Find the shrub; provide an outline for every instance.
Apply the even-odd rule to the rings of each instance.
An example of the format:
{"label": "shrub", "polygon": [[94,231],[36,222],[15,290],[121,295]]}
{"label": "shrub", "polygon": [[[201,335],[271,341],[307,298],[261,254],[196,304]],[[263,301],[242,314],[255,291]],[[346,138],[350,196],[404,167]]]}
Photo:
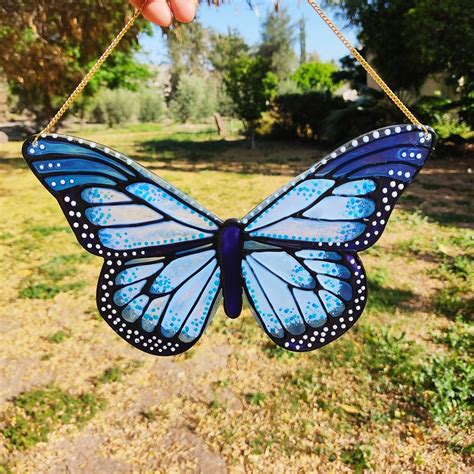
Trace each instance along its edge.
{"label": "shrub", "polygon": [[136,94],[128,90],[122,89],[118,89],[112,90],[104,89],[97,94],[90,113],[90,118],[97,123],[106,123],[111,127],[131,121],[136,115],[138,111],[138,105],[136,99]]}
{"label": "shrub", "polygon": [[193,75],[182,76],[179,81],[175,95],[170,105],[170,109],[175,118],[184,123],[188,121],[200,119],[210,116],[216,110],[217,100],[216,85],[205,78]]}
{"label": "shrub", "polygon": [[325,140],[327,136],[324,131],[323,126],[324,121],[333,108],[341,108],[344,104],[344,100],[339,97],[333,97],[330,93],[312,92],[302,94],[288,94],[278,96],[275,100],[275,104],[272,116],[274,120],[271,133],[279,138],[305,138]]}
{"label": "shrub", "polygon": [[300,66],[294,74],[292,78],[300,90],[304,92],[308,92],[312,91],[319,92],[334,92],[337,88],[340,85],[334,81],[333,77],[337,70],[337,66],[331,63],[310,62]]}
{"label": "shrub", "polygon": [[165,112],[165,102],[162,93],[157,89],[147,89],[140,92],[138,96],[139,109],[138,118],[140,122],[157,122],[164,116]]}

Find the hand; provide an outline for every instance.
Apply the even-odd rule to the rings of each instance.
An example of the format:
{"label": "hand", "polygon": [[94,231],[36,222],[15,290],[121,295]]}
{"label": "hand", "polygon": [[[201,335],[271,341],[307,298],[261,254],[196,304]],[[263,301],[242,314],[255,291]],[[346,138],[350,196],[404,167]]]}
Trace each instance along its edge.
{"label": "hand", "polygon": [[[143,16],[157,25],[166,27],[171,24],[173,17],[180,22],[185,23],[191,22],[194,18],[196,11],[198,0],[148,0],[148,1],[143,11]],[[143,0],[129,0],[135,7],[140,8],[143,4]]]}

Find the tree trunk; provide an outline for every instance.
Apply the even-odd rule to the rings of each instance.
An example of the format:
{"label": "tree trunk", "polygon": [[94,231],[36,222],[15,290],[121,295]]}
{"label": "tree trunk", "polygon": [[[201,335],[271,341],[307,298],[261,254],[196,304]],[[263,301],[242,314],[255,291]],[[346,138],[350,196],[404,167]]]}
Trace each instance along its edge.
{"label": "tree trunk", "polygon": [[255,131],[252,127],[250,139],[250,146],[251,150],[254,150],[255,148]]}

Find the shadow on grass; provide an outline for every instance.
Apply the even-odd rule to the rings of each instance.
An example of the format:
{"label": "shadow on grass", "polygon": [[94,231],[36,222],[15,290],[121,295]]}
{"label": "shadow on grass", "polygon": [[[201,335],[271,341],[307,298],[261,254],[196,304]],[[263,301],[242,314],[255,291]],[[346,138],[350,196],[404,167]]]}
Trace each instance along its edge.
{"label": "shadow on grass", "polygon": [[407,289],[391,288],[383,286],[377,279],[371,279],[369,276],[369,292],[367,308],[372,311],[393,313],[397,308],[400,309],[400,304],[404,302],[404,305],[414,298],[415,294],[411,290]]}
{"label": "shadow on grass", "polygon": [[270,174],[297,174],[309,167],[324,155],[326,151],[319,147],[295,142],[284,142],[269,140],[258,140],[255,149],[250,149],[248,140],[244,139],[231,140],[217,139],[207,139],[203,141],[197,141],[193,138],[196,134],[185,135],[181,133],[174,138],[158,139],[146,141],[140,144],[138,148],[139,154],[136,158],[145,163],[156,163],[158,168],[179,171],[196,171],[194,170]]}

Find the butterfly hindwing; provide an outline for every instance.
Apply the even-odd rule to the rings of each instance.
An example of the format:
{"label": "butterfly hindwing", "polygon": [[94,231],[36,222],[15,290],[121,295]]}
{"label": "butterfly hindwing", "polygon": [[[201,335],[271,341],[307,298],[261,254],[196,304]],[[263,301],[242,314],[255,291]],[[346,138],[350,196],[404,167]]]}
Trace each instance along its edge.
{"label": "butterfly hindwing", "polygon": [[396,203],[401,195],[425,163],[434,147],[434,133],[428,135],[417,127],[401,125],[378,130],[362,136],[341,147],[289,184],[275,193],[258,206],[242,220],[248,238],[265,243],[300,248],[322,248],[337,247],[349,251],[357,251],[369,248],[380,238]]}
{"label": "butterfly hindwing", "polygon": [[24,156],[35,175],[58,201],[80,244],[88,251],[105,259],[98,284],[97,299],[100,314],[115,331],[128,342],[143,351],[158,355],[174,355],[186,351],[198,341],[216,309],[221,295],[220,271],[216,255],[215,240],[221,221],[178,190],[131,160],[105,147],[80,139],[56,135],[46,135],[33,144],[32,139],[26,142],[23,149]]}
{"label": "butterfly hindwing", "polygon": [[357,255],[339,251],[301,250],[292,251],[275,247],[271,249],[265,246],[258,250],[258,245],[253,245],[252,250],[246,251],[242,264],[242,268],[246,297],[257,321],[274,342],[286,349],[303,352],[314,350],[331,342],[343,334],[357,321],[365,306],[367,293],[365,275],[362,265]]}
{"label": "butterfly hindwing", "polygon": [[219,304],[221,291],[220,272],[215,250],[210,245],[199,249],[195,249],[176,255],[165,257],[132,259],[125,262],[118,259],[105,260],[99,280],[97,297],[99,310],[102,316],[119,335],[139,349],[157,355],[176,355],[187,350],[196,343],[209,323]]}

